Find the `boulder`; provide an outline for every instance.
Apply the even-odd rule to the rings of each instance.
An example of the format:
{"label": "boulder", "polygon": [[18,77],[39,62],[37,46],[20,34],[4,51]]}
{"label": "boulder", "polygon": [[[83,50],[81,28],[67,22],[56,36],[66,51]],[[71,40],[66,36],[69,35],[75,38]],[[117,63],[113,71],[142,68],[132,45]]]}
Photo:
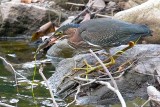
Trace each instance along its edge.
{"label": "boulder", "polygon": [[[55,21],[59,16],[59,12],[55,10],[51,10],[41,7],[32,5],[32,4],[17,3],[11,2],[5,2],[7,3],[2,3],[0,6],[0,17],[1,15],[0,22],[1,27],[0,30],[0,35],[3,36],[17,36],[19,34],[27,34],[29,35],[35,31],[42,25],[48,22],[50,17],[50,20]],[[63,19],[67,16],[63,14],[62,15],[62,19]]]}
{"label": "boulder", "polygon": [[[160,45],[148,45],[140,44],[142,45],[137,45],[131,49],[127,50],[125,53],[116,60],[116,64],[109,68],[110,73],[111,72],[115,72],[119,66],[123,64],[127,61],[130,61],[131,64],[127,65],[123,69],[126,73],[120,77],[116,79],[117,84],[120,91],[125,100],[132,100],[138,97],[147,99],[147,89],[148,83],[154,85],[155,85],[154,79],[152,76],[156,71],[158,75],[159,74],[160,68],[160,62],[159,64],[160,58]],[[78,71],[73,71],[73,68],[78,67],[83,67],[84,65],[83,61],[86,60],[89,64],[93,65],[98,61],[89,53],[87,54],[81,54],[77,55],[72,58],[68,58],[61,61],[56,68],[56,70],[54,74],[48,80],[52,88],[56,93],[62,95],[60,96],[64,96],[68,95],[73,96],[74,94],[73,95],[73,90],[75,90],[79,82],[76,82],[73,78],[78,75],[85,72],[84,70]],[[95,83],[89,85],[82,88],[81,87],[81,92],[78,94],[77,103],[81,105],[82,104],[93,104],[104,105],[115,104],[115,102],[119,101],[116,95],[104,86],[97,84],[93,84]],[[127,46],[118,46],[120,47],[111,48],[110,51],[111,54],[113,54]],[[106,56],[104,56],[103,51],[100,51],[96,52],[98,56],[101,60],[105,60]],[[101,74],[99,73],[94,71],[88,75],[88,78],[96,78],[95,76]],[[110,80],[106,80],[103,78],[100,79],[106,81],[111,82]],[[72,94],[69,94],[71,92]]]}

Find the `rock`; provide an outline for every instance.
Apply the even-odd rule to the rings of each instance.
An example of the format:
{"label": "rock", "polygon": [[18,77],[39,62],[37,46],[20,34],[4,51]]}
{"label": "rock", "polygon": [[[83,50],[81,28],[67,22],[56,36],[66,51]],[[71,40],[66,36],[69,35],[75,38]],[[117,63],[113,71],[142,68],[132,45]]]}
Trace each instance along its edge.
{"label": "rock", "polygon": [[159,107],[160,105],[160,91],[153,86],[148,86],[147,88],[147,92],[150,100],[158,106],[153,105],[155,106],[153,107]]}
{"label": "rock", "polygon": [[[73,67],[74,69],[76,65],[76,67],[80,67],[84,66],[83,60],[86,59],[89,64],[94,64],[95,61],[96,63],[96,59],[94,59],[92,58],[94,57],[89,54],[79,54],[81,55],[77,55],[72,58],[68,58],[63,60],[59,62],[57,67],[56,68],[56,72],[58,73],[54,73],[50,78],[49,80],[52,85],[50,86],[53,86],[52,89],[57,92],[57,88],[60,84],[63,79],[63,77],[72,73]],[[100,51],[100,53],[104,52],[105,51]],[[105,58],[103,57],[102,57],[103,59]],[[64,88],[66,86],[65,84]],[[73,83],[68,83],[71,84]],[[63,86],[62,84],[62,86],[61,89]],[[76,63],[77,62],[79,63]]]}
{"label": "rock", "polygon": [[117,13],[114,15],[115,18],[126,21],[133,23],[137,23],[144,24],[148,25],[153,32],[153,36],[151,37],[147,37],[143,40],[146,41],[148,43],[152,43],[159,44],[160,42],[160,32],[159,28],[160,24],[160,1],[158,0],[150,0],[142,4],[137,6],[130,9],[125,10]]}
{"label": "rock", "polygon": [[60,41],[53,45],[51,47],[47,52],[47,55],[55,57],[58,57],[65,58],[74,56],[75,54],[76,49],[75,49],[68,44],[68,40],[67,39],[63,39],[65,40]]}
{"label": "rock", "polygon": [[[0,22],[1,27],[0,30],[0,35],[3,36],[17,36],[19,34],[27,34],[29,35],[38,29],[39,27],[47,22],[48,22],[49,16],[53,22],[55,20],[59,17],[59,15],[58,11],[54,10],[51,10],[44,8],[32,5],[32,4],[17,3],[11,2],[5,2],[7,3],[2,3],[0,6],[1,14],[0,12],[1,17]],[[64,19],[66,17],[63,13],[62,15],[62,19]]]}
{"label": "rock", "polygon": [[[66,58],[70,58],[77,54],[84,53],[88,52],[88,49],[83,49],[79,48],[81,49],[76,49],[69,45],[68,43],[68,39],[63,39],[65,40],[61,40],[59,41],[55,44],[51,46],[47,52],[47,56],[48,58],[52,58],[53,59],[52,63],[53,62],[52,64],[55,66],[56,66],[58,62],[62,59]],[[95,50],[97,49],[92,49]]]}
{"label": "rock", "polygon": [[118,5],[124,10],[137,6],[149,0],[131,0],[125,1],[121,0],[123,1],[118,2]]}
{"label": "rock", "polygon": [[51,59],[52,59],[52,62],[53,66],[57,66],[57,65],[62,59],[71,57],[75,55],[76,53],[76,49],[72,48],[68,43],[67,41],[69,40],[65,39],[61,41],[60,41],[57,43],[51,46],[47,52],[47,55],[46,56]]}
{"label": "rock", "polygon": [[[124,63],[129,60],[134,63],[132,65],[128,70],[127,68],[126,74],[116,80],[119,89],[123,96],[125,100],[133,100],[133,99],[138,97],[145,98],[147,97],[147,84],[154,84],[154,80],[152,76],[145,74],[153,74],[156,70],[159,74],[160,70],[160,62],[159,64],[160,58],[160,45],[145,45],[141,44],[143,45],[137,45],[131,49],[126,51],[123,55],[118,58],[115,65],[109,68],[109,72],[113,72],[117,71],[117,67],[118,67]],[[98,61],[89,53],[87,54],[81,54],[77,55],[72,58],[65,59],[60,62],[56,68],[56,71],[48,80],[53,90],[59,94],[63,96],[71,92],[75,89],[78,84],[74,81],[72,81],[73,77],[78,75],[85,71],[81,71],[75,72],[74,73],[73,68],[77,67],[81,67],[84,66],[83,60],[86,59],[89,64],[93,65]],[[81,89],[81,93],[78,97],[77,102],[79,104],[90,104],[95,103],[101,105],[115,104],[115,102],[119,101],[116,95],[104,86],[96,84],[91,84],[91,85],[84,87]],[[126,46],[118,46],[120,47],[111,48],[110,51],[111,54],[115,54],[118,51],[125,47]],[[105,51],[100,51],[98,52],[97,52],[101,60],[105,60],[106,56],[99,54]],[[94,78],[95,75],[99,75],[101,74],[97,72],[93,72],[94,76],[90,76],[87,78]],[[68,75],[72,77],[64,78]]]}
{"label": "rock", "polygon": [[125,3],[125,5],[124,9],[128,9],[139,5],[149,0],[129,0],[129,1]]}

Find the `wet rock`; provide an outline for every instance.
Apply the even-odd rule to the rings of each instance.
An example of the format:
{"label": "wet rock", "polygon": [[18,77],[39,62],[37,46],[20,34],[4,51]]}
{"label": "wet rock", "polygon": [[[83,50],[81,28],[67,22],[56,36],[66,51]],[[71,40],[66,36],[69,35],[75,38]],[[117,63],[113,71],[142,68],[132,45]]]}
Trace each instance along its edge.
{"label": "wet rock", "polygon": [[[61,81],[62,80],[64,79],[62,78],[72,73],[73,68],[77,67],[81,67],[85,65],[84,64],[83,62],[85,58],[89,64],[94,64],[95,61],[96,63],[96,59],[94,59],[92,55],[90,53],[88,54],[81,54],[77,55],[72,58],[68,58],[63,60],[59,62],[57,67],[56,68],[56,72],[58,73],[54,73],[52,77],[50,79],[50,83],[53,85],[50,85],[54,87],[52,87],[53,89],[53,90],[57,91],[57,87],[60,85]],[[104,56],[100,56],[102,57],[100,58],[104,60],[105,57]],[[101,53],[106,51],[100,51],[97,53]],[[69,84],[73,84],[71,83],[69,82]],[[62,86],[63,88],[63,85]]]}
{"label": "wet rock", "polygon": [[150,0],[142,4],[137,6],[130,9],[129,9],[116,13],[115,16],[118,20],[119,19],[133,23],[137,23],[144,24],[148,25],[153,32],[153,36],[151,37],[147,37],[143,40],[146,41],[148,43],[153,43],[157,44],[158,43],[159,45],[160,41],[160,32],[159,28],[160,24],[160,14],[159,16],[160,10],[160,1],[158,0]]}
{"label": "wet rock", "polygon": [[[139,97],[143,98],[147,98],[147,84],[155,84],[154,82],[154,78],[150,75],[145,75],[148,74],[154,74],[155,71],[159,73],[160,69],[160,62],[159,64],[160,58],[160,45],[145,45],[141,44],[143,45],[137,45],[131,49],[126,51],[123,55],[118,58],[115,65],[109,68],[110,72],[115,72],[119,66],[129,60],[134,62],[131,67],[129,67],[126,71],[125,75],[117,79],[116,80],[119,89],[126,101],[127,100],[132,100],[135,98]],[[73,79],[73,77],[85,72],[85,71],[82,70],[77,72],[73,71],[73,68],[77,67],[81,67],[85,66],[83,62],[85,58],[89,64],[93,65],[98,61],[89,53],[87,54],[83,54],[77,55],[72,58],[65,59],[60,62],[56,68],[56,72],[49,78],[49,82],[52,87],[53,90],[59,94],[63,96],[71,92],[75,89],[78,84]],[[77,103],[80,104],[94,104],[105,105],[112,104],[118,101],[117,96],[112,92],[104,86],[97,84],[91,84],[91,85],[84,87],[81,89],[81,93],[78,97]],[[111,54],[115,54],[118,51],[125,47],[126,46],[118,46],[120,47],[111,48],[110,51]],[[98,52],[97,53],[101,60],[105,60],[107,57],[99,53],[103,53],[105,51],[100,51]],[[91,74],[97,75],[101,75],[97,72],[92,72]],[[89,76],[89,78],[94,78],[94,76]],[[67,76],[71,76],[72,77],[67,77]]]}
{"label": "wet rock", "polygon": [[[47,22],[48,22],[49,18],[50,17],[52,21],[56,20],[59,16],[59,15],[58,11],[51,9],[53,10],[51,10],[44,8],[32,5],[32,4],[15,3],[13,2],[5,2],[7,3],[2,3],[0,6],[1,13],[0,14],[1,15],[0,22],[1,27],[0,30],[0,35],[3,36],[17,36],[19,34],[27,34],[29,35],[38,29],[39,27]],[[62,20],[65,16],[64,13],[63,15],[62,13]]]}
{"label": "wet rock", "polygon": [[[57,65],[62,59],[66,58],[70,58],[77,54],[87,53],[88,51],[88,49],[77,48],[79,49],[74,48],[68,44],[68,40],[66,39],[59,41],[55,44],[51,46],[47,52],[47,55],[46,56],[51,59],[52,59],[52,63],[54,66],[58,66]],[[95,50],[97,49],[92,49]]]}
{"label": "wet rock", "polygon": [[47,55],[55,57],[58,57],[65,58],[74,56],[75,54],[76,49],[75,49],[68,44],[68,40],[67,39],[63,39],[65,40],[60,41],[53,45],[51,47],[47,52]]}
{"label": "wet rock", "polygon": [[65,40],[60,41],[55,44],[51,46],[47,52],[46,56],[48,56],[46,57],[53,60],[51,61],[53,65],[53,66],[57,66],[58,63],[65,58],[69,58],[75,55],[76,53],[76,49],[75,49],[68,44],[68,40],[67,39],[63,39]]}

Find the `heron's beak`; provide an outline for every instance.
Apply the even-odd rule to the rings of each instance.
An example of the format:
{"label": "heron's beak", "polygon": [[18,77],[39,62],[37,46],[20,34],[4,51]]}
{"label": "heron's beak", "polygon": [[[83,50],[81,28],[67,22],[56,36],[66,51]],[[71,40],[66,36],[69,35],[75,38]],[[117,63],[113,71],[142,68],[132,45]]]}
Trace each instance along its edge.
{"label": "heron's beak", "polygon": [[64,36],[52,37],[51,37],[50,41],[47,46],[48,46],[52,45],[56,43],[60,40],[66,37],[68,35],[62,35]]}

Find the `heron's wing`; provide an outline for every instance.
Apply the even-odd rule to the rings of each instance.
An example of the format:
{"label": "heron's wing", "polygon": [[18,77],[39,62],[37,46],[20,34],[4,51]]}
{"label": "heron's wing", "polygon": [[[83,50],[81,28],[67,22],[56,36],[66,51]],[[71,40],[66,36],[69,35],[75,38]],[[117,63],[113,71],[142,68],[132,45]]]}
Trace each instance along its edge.
{"label": "heron's wing", "polygon": [[111,43],[110,39],[108,39],[106,34],[104,32],[100,33],[101,32],[94,32],[84,31],[82,32],[81,32],[80,36],[81,36],[83,40],[87,42],[89,44],[93,46],[98,47],[109,46],[110,42]]}
{"label": "heron's wing", "polygon": [[130,27],[129,25],[127,26],[122,26],[118,29],[120,29],[120,32],[118,33],[122,33],[128,35],[128,34],[133,35],[134,33],[135,36],[138,35],[146,36],[151,34],[151,30],[145,25],[134,24],[130,24]]}

